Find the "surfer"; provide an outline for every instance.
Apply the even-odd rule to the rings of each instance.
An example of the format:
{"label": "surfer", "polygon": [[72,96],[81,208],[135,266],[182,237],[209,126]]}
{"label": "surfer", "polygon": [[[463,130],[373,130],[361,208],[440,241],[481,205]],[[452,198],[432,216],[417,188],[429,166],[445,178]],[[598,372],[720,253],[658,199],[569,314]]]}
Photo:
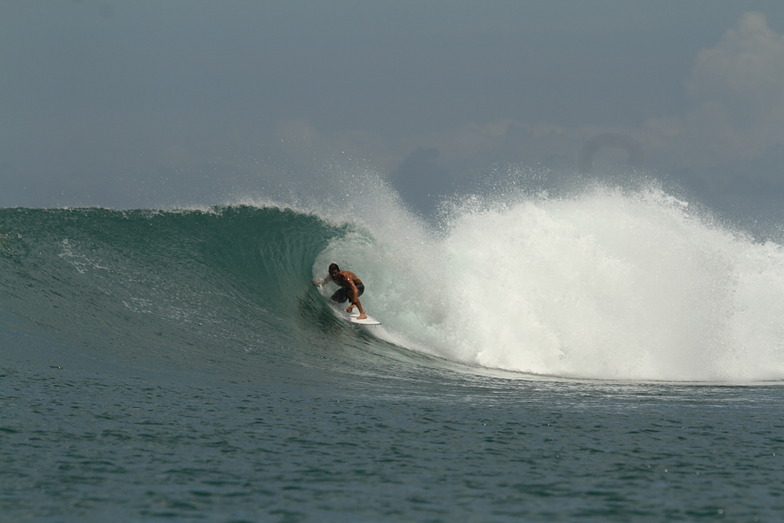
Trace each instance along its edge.
{"label": "surfer", "polygon": [[364,292],[364,284],[353,272],[347,271],[342,271],[336,263],[331,263],[328,269],[328,275],[323,281],[311,280],[314,285],[322,285],[332,281],[340,287],[330,298],[337,303],[344,303],[347,299],[351,303],[345,310],[350,313],[356,305],[360,313],[357,319],[366,319],[367,315],[364,310],[359,298]]}

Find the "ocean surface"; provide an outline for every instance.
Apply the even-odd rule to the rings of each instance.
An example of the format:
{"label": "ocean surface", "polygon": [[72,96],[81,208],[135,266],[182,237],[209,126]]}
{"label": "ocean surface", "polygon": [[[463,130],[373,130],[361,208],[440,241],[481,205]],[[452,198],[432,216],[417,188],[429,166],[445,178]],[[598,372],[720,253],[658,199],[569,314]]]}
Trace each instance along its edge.
{"label": "ocean surface", "polygon": [[[784,248],[774,240],[760,240],[710,218],[661,190],[597,188],[566,197],[518,195],[501,199],[468,198],[449,209],[437,224],[423,222],[390,197],[360,198],[366,208],[246,202],[203,208],[120,210],[98,208],[0,209],[0,521],[701,521],[777,521],[784,511]],[[367,285],[362,304],[383,326],[359,326],[344,321],[310,280],[323,277],[330,261],[357,273]]]}

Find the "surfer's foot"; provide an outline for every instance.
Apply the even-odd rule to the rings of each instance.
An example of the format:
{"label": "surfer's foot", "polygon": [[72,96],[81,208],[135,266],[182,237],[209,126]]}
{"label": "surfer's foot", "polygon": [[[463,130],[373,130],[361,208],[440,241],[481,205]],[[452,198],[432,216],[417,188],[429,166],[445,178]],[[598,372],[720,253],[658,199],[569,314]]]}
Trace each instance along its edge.
{"label": "surfer's foot", "polygon": [[365,314],[361,314],[356,318],[360,320],[364,319],[367,319],[367,315]]}

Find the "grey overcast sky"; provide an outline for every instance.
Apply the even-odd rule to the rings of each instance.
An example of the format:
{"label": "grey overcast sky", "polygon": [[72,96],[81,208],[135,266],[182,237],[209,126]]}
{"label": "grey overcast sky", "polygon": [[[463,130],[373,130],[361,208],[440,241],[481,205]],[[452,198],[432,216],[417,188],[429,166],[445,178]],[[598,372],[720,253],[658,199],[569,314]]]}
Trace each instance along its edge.
{"label": "grey overcast sky", "polygon": [[119,207],[220,203],[245,191],[262,193],[285,177],[307,179],[330,163],[343,162],[372,169],[403,187],[418,180],[424,193],[444,192],[495,168],[513,166],[566,171],[584,168],[586,144],[592,144],[591,166],[594,173],[630,162],[635,147],[637,166],[683,186],[708,202],[735,212],[784,208],[784,2],[773,0],[418,1],[82,0],[4,0],[0,5],[0,206],[101,205]]}

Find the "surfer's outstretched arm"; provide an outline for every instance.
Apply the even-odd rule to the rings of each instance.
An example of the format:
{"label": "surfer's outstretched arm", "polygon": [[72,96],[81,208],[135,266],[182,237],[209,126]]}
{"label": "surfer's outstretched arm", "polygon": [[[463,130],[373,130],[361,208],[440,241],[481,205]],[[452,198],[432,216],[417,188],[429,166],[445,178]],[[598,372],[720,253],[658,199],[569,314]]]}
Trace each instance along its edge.
{"label": "surfer's outstretched arm", "polygon": [[312,279],[312,284],[320,286],[323,285],[327,284],[330,280],[331,282],[331,277],[328,275],[325,279],[320,281],[315,279],[313,281]]}

